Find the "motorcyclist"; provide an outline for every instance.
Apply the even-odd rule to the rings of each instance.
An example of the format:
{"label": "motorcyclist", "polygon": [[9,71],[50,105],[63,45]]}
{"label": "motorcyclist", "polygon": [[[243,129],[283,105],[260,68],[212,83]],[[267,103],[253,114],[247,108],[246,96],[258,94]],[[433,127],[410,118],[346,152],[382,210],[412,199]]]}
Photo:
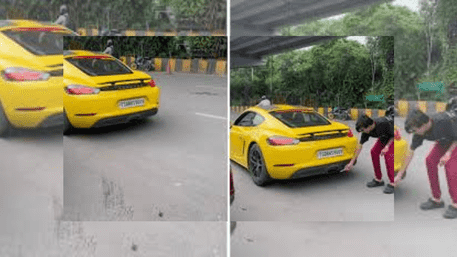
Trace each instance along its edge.
{"label": "motorcyclist", "polygon": [[70,22],[69,18],[68,9],[66,5],[65,4],[60,6],[60,12],[59,16],[55,22],[57,24],[62,25],[66,27],[68,27],[70,26]]}
{"label": "motorcyclist", "polygon": [[267,98],[264,94],[261,98],[261,100],[257,106],[262,108],[267,109],[271,107],[271,101],[268,99]]}
{"label": "motorcyclist", "polygon": [[111,55],[114,55],[114,45],[113,40],[109,39],[107,42],[107,47],[104,51],[103,53]]}

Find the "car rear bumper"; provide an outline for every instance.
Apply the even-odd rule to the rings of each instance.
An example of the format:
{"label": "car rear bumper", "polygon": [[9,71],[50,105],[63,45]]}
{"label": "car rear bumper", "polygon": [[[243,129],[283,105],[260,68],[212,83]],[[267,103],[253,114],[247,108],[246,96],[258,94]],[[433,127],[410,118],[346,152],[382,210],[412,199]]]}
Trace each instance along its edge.
{"label": "car rear bumper", "polygon": [[329,174],[340,173],[350,161],[351,160],[346,160],[339,162],[325,165],[321,166],[307,168],[301,169],[295,172],[290,178],[291,179],[301,178],[306,177],[317,175]]}
{"label": "car rear bumper", "polygon": [[403,140],[395,140],[394,143],[394,168],[395,172],[398,172],[403,165],[405,159],[408,152],[408,145],[406,141],[402,139]]}
{"label": "car rear bumper", "polygon": [[[139,88],[131,91],[125,90],[125,92],[104,92],[97,95],[86,95],[82,96],[64,95],[64,106],[69,120],[73,127],[80,128],[86,128],[106,126],[108,125],[129,122],[131,116],[136,116],[141,115],[155,109],[156,114],[159,107],[160,92],[159,88]],[[118,105],[120,101],[132,99],[136,99],[141,97],[145,100],[143,106],[139,106],[121,109]],[[154,115],[154,113],[146,116]]]}
{"label": "car rear bumper", "polygon": [[[321,169],[324,169],[323,173],[327,173],[325,170],[328,166],[331,170],[336,164],[345,162],[347,163],[354,157],[357,146],[357,139],[353,138],[346,138],[341,140],[335,141],[320,142],[307,144],[302,144],[298,146],[266,146],[266,148],[262,149],[267,166],[267,170],[271,178],[276,179],[288,179],[299,175],[294,175],[299,171],[306,174],[305,170],[309,170],[310,173],[317,172],[319,173]],[[343,148],[343,155],[319,159],[317,156],[319,151],[330,149],[336,149],[339,148]]]}
{"label": "car rear bumper", "polygon": [[134,113],[112,117],[102,119],[95,123],[92,127],[95,128],[103,127],[117,124],[128,123],[132,121],[133,120],[137,120],[146,118],[153,115],[157,114],[158,110],[158,108],[154,108],[149,110]]}

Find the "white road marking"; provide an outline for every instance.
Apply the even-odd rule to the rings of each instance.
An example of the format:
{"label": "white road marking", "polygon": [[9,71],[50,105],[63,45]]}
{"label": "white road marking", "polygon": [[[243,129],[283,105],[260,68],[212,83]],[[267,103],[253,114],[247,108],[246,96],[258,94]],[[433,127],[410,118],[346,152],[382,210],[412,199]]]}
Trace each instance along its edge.
{"label": "white road marking", "polygon": [[213,118],[227,120],[227,118],[225,117],[218,116],[214,115],[199,113],[194,113],[197,115],[208,117]]}

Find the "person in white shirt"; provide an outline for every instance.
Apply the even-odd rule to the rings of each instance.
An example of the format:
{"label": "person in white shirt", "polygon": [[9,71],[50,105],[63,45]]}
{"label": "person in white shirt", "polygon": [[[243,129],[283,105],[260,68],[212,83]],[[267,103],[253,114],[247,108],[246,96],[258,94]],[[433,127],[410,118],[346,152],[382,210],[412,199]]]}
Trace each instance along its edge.
{"label": "person in white shirt", "polygon": [[66,27],[69,27],[69,18],[68,9],[66,5],[61,5],[60,8],[60,13],[58,19],[54,22],[57,24],[62,25]]}
{"label": "person in white shirt", "polygon": [[262,108],[267,109],[271,107],[271,101],[268,99],[267,98],[265,95],[263,95],[260,102],[257,106]]}

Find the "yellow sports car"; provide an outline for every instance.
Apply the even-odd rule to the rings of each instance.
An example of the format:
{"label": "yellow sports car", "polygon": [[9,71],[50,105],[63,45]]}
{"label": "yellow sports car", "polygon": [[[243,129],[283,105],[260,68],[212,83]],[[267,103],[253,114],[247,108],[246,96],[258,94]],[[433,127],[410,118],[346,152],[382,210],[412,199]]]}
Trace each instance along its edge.
{"label": "yellow sports car", "polygon": [[119,60],[110,55],[78,50],[79,51],[64,51],[64,66],[65,72],[64,83],[65,87],[64,94],[64,105],[65,123],[64,134],[69,134],[75,128],[90,128],[106,126],[114,124],[125,123],[137,119],[143,119],[156,114],[159,107],[160,88],[156,86],[155,81],[146,73],[139,71],[133,71],[125,65]]}
{"label": "yellow sports car", "polygon": [[231,127],[230,132],[230,159],[238,163],[248,169],[255,184],[261,187],[273,179],[289,179],[310,176],[320,174],[337,173],[343,170],[345,166],[353,158],[357,144],[357,140],[348,126],[334,121],[330,121],[312,109],[285,105],[275,105],[268,109],[257,107],[249,108],[238,117]]}
{"label": "yellow sports car", "polygon": [[394,160],[395,158],[394,164],[394,168],[396,174],[399,170],[400,170],[404,163],[404,160],[409,151],[407,142],[403,139],[401,135],[400,130],[397,126],[394,126],[394,140],[395,138],[394,145]]}
{"label": "yellow sports car", "polygon": [[12,128],[32,128],[57,126],[63,124],[63,104],[62,100],[63,78],[63,57],[62,52],[64,35],[78,35],[72,31],[62,26],[56,24],[22,20],[0,20],[0,109],[0,136],[7,136]]}

